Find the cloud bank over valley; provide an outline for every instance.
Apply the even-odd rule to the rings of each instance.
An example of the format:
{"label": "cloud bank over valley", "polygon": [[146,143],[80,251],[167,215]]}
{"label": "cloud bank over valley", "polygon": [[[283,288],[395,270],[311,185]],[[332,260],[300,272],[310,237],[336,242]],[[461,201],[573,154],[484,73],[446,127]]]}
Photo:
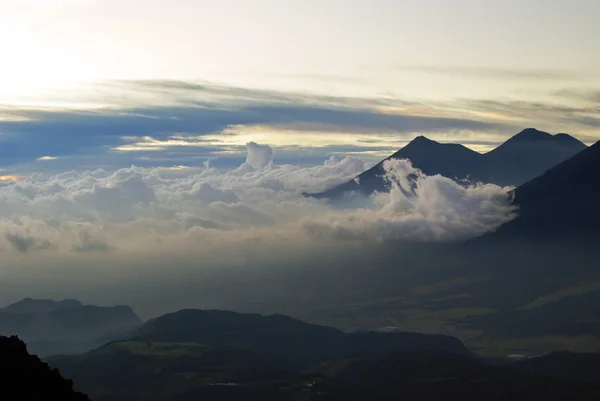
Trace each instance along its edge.
{"label": "cloud bank over valley", "polygon": [[339,160],[333,157],[322,165],[309,167],[274,164],[274,151],[269,146],[250,142],[247,146],[247,161],[235,169],[222,171],[207,164],[204,169],[192,175],[176,168],[164,170],[132,167],[111,172],[100,170],[54,174],[35,173],[20,182],[3,185],[0,189],[2,240],[4,253],[113,252],[189,246],[194,249],[220,247],[251,241],[287,241],[291,244],[315,239],[377,241],[395,240],[448,241],[465,239],[491,230],[511,218],[513,210],[506,189],[497,186],[476,184],[464,186],[442,176],[426,176],[405,160],[386,161],[387,178],[392,184],[392,192],[377,194],[368,199],[354,199],[343,208],[331,206],[325,202],[302,196],[304,192],[320,191],[352,178],[364,170],[365,162],[352,156]]}

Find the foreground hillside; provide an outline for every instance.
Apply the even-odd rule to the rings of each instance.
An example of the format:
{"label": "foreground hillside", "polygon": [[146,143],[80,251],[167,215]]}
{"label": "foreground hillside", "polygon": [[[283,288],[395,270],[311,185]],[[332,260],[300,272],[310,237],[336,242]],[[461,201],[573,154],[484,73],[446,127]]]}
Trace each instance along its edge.
{"label": "foreground hillside", "polygon": [[36,357],[28,353],[26,345],[16,337],[0,337],[0,381],[1,385],[0,394],[0,399],[9,401],[40,401],[47,400],[76,401],[89,401],[88,397],[81,393],[74,391],[72,387],[73,383],[61,377],[57,370],[51,368]]}

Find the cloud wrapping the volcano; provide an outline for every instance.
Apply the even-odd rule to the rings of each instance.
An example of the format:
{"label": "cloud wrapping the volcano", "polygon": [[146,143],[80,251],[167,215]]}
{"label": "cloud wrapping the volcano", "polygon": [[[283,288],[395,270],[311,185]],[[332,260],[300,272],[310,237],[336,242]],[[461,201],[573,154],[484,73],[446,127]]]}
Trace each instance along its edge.
{"label": "cloud wrapping the volcano", "polygon": [[375,207],[356,210],[350,213],[331,214],[325,219],[306,219],[303,224],[306,231],[312,235],[325,238],[370,240],[374,239],[382,241],[398,240],[438,242],[462,240],[477,236],[494,229],[512,218],[515,210],[508,195],[509,189],[490,184],[461,185],[451,179],[440,175],[428,176],[413,166],[409,160],[392,159],[384,162],[385,177],[391,184],[390,192],[373,195]]}
{"label": "cloud wrapping the volcano", "polygon": [[320,166],[308,167],[274,164],[272,148],[251,142],[247,144],[248,155],[245,163],[233,170],[221,171],[208,165],[200,173],[186,176],[166,173],[160,169],[131,167],[113,172],[101,170],[55,174],[36,173],[21,182],[0,187],[0,229],[5,233],[3,250],[29,254],[35,252],[95,253],[154,250],[172,246],[204,249],[207,254],[233,249],[241,252],[245,245],[261,243],[262,249],[277,248],[282,242],[292,246],[299,243],[321,242],[325,239],[336,241],[346,239],[366,241],[398,240],[447,241],[463,239],[489,231],[511,218],[513,211],[506,189],[491,185],[462,186],[445,177],[425,175],[405,160],[388,160],[384,166],[392,186],[391,193],[376,194],[359,207],[340,209],[329,206],[324,202],[302,196],[302,192],[317,192],[353,178],[365,169],[364,162],[352,156],[339,160],[332,158]]}

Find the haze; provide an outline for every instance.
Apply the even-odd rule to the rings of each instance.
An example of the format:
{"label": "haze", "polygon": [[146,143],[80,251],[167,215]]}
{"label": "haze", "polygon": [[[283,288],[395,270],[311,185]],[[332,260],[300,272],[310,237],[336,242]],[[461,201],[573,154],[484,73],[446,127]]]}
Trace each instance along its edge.
{"label": "haze", "polygon": [[[488,152],[525,127],[534,126],[552,133],[567,132],[590,146],[600,138],[600,60],[597,56],[600,6],[597,1],[366,1],[344,2],[335,0],[119,1],[22,1],[0,0],[0,159],[1,294],[6,303],[26,296],[67,298],[106,304],[129,303],[146,317],[184,307],[227,307],[227,291],[235,293],[236,304],[257,302],[273,277],[262,272],[319,267],[337,271],[360,259],[368,262],[387,241],[441,243],[466,240],[491,231],[515,217],[508,186],[460,184],[450,178],[423,174],[404,160],[386,165],[393,191],[350,202],[340,207],[302,196],[303,192],[318,192],[350,180],[420,135],[442,142],[460,143],[479,152]],[[244,299],[243,288],[256,289]]]}

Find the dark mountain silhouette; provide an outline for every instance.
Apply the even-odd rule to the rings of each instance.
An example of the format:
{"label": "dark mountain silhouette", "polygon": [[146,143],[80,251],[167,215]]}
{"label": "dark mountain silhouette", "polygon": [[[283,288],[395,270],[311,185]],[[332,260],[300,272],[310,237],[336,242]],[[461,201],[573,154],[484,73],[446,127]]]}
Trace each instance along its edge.
{"label": "dark mountain silhouette", "polygon": [[360,174],[356,179],[340,185],[321,193],[310,195],[317,198],[338,198],[347,193],[355,192],[367,196],[376,191],[383,192],[389,190],[389,184],[382,178],[385,174],[383,165],[386,160],[397,159],[409,159],[417,167],[428,175],[439,174],[452,178],[463,179],[469,176],[482,162],[481,154],[458,144],[442,144],[431,140],[423,136],[418,136],[406,146],[368,170]]}
{"label": "dark mountain silhouette", "polygon": [[571,136],[564,134],[553,135],[529,127],[517,134],[495,149],[483,155],[458,144],[442,144],[420,136],[416,138],[403,148],[375,166],[359,175],[355,179],[320,193],[306,195],[318,198],[339,199],[346,194],[355,193],[368,196],[376,191],[384,192],[389,190],[389,185],[383,177],[385,173],[383,166],[385,160],[394,159],[410,159],[413,165],[428,175],[439,174],[457,180],[467,179],[473,182],[493,183],[504,186],[517,186],[540,175],[545,171],[586,148],[584,144]]}
{"label": "dark mountain silhouette", "polygon": [[485,163],[483,174],[486,178],[486,182],[490,182],[504,186],[512,185],[518,186],[538,176],[548,169],[567,159],[585,149],[586,145],[565,133],[554,135],[531,128],[527,128],[514,136],[498,147],[484,155]]}
{"label": "dark mountain silhouette", "polygon": [[600,214],[597,209],[600,204],[600,186],[598,182],[600,175],[600,141],[549,170],[540,176],[522,185],[514,190],[514,201],[519,208],[517,217],[502,226],[495,232],[482,237],[486,239],[504,239],[519,240],[523,239],[542,240],[563,240],[571,242],[582,242],[596,241],[600,236]]}
{"label": "dark mountain silhouette", "polygon": [[57,353],[71,353],[82,352],[97,347],[108,341],[123,338],[129,335],[142,324],[141,320],[129,306],[102,307],[89,305],[83,305],[78,301],[72,300],[57,302],[46,300],[38,300],[26,299],[0,310],[0,333],[7,335],[17,335],[29,344],[31,350],[40,355],[47,355]]}
{"label": "dark mountain silhouette", "polygon": [[24,342],[15,337],[0,337],[0,381],[1,385],[0,396],[3,400],[17,401],[46,400],[77,401],[90,401],[86,395],[74,391],[72,381],[64,379],[56,369],[52,369],[35,356],[30,355]]}
{"label": "dark mountain silhouette", "polygon": [[26,298],[22,300],[0,309],[0,312],[19,313],[36,313],[53,311],[55,310],[69,308],[84,306],[80,301],[69,299],[58,301],[43,299],[38,299]]}
{"label": "dark mountain silhouette", "polygon": [[466,355],[470,353],[458,339],[443,335],[428,335],[413,333],[345,333],[333,328],[306,323],[283,315],[242,314],[233,312],[204,310],[184,310],[162,316],[145,323],[135,335],[144,340],[167,342],[196,342],[207,345],[237,347],[254,351],[279,362],[296,366],[306,366],[322,361],[357,354],[370,354],[387,351],[391,349],[436,350]]}

